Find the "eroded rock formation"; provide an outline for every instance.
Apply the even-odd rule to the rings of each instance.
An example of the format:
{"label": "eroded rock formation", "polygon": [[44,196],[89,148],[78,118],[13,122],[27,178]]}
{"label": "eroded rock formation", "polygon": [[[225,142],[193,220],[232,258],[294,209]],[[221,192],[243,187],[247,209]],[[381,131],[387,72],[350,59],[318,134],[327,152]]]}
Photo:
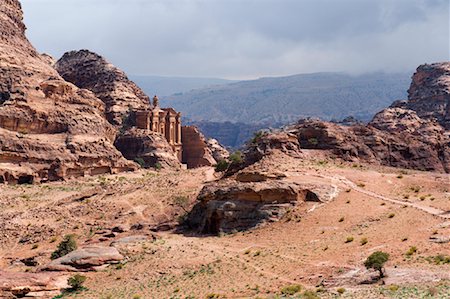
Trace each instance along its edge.
{"label": "eroded rock formation", "polygon": [[284,180],[285,176],[280,174],[251,172],[251,174],[244,172],[238,174],[236,178],[230,178],[208,184],[201,191],[198,197],[198,202],[188,216],[188,225],[201,233],[212,234],[225,233],[246,230],[268,222],[279,221],[289,210],[306,201],[324,202],[330,200],[328,195],[332,193],[336,196],[337,192],[332,186],[316,185],[304,185]]}
{"label": "eroded rock formation", "polygon": [[124,260],[124,258],[115,247],[108,247],[90,246],[70,252],[66,255],[52,261],[47,266],[43,267],[44,270],[53,271],[71,271],[75,272],[90,271],[97,271],[105,268],[111,264],[116,264]]}
{"label": "eroded rock formation", "polygon": [[419,66],[413,78],[409,92],[409,101],[396,101],[390,107],[379,112],[368,125],[356,124],[343,125],[312,119],[301,120],[297,124],[284,129],[291,133],[297,135],[301,148],[326,150],[336,156],[348,161],[359,161],[390,166],[442,172],[450,172],[450,135],[449,126],[450,76],[450,62]]}
{"label": "eroded rock formation", "polygon": [[179,160],[169,144],[162,134],[151,133],[146,130],[136,128],[132,128],[119,135],[114,145],[121,151],[125,158],[136,161],[143,167],[181,168],[181,164]]}
{"label": "eroded rock formation", "polygon": [[1,0],[0,15],[0,181],[29,182],[36,180],[54,180],[78,175],[104,173],[135,169],[135,164],[125,160],[112,144],[117,131],[104,119],[105,107],[104,103],[89,91],[78,88],[74,85],[63,80],[44,57],[38,54],[26,38],[21,7],[18,0]]}
{"label": "eroded rock formation", "polygon": [[188,168],[193,168],[205,166],[211,166],[216,164],[216,160],[214,159],[213,154],[208,145],[206,139],[200,131],[196,127],[192,126],[183,126],[182,131],[183,156],[182,160],[184,164],[187,164]]}
{"label": "eroded rock formation", "polygon": [[74,84],[80,88],[84,88],[90,90],[106,104],[106,115],[109,122],[116,126],[122,126],[130,111],[147,108],[150,102],[149,98],[136,84],[129,80],[125,73],[107,61],[101,56],[87,50],[82,50],[78,51],[72,51],[64,54],[62,58],[57,61],[55,68],[64,79]]}

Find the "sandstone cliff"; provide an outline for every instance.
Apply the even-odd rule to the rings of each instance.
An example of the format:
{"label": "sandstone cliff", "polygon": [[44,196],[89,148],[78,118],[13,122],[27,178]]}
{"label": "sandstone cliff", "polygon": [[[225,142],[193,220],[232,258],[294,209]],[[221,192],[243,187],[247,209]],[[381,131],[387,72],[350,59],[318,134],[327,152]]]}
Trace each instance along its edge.
{"label": "sandstone cliff", "polygon": [[183,158],[182,156],[183,163],[187,164],[188,168],[195,168],[205,166],[211,166],[216,164],[216,160],[214,159],[213,154],[211,150],[208,146],[206,139],[196,127],[192,126],[182,126]]}
{"label": "sandstone cliff", "polygon": [[1,0],[0,11],[0,181],[29,182],[36,180],[54,180],[79,175],[121,171],[135,168],[134,164],[126,161],[112,145],[116,131],[104,118],[105,107],[102,101],[89,91],[81,89],[63,80],[44,57],[38,54],[26,38],[21,7],[18,0]]}
{"label": "sandstone cliff", "polygon": [[121,126],[128,114],[130,109],[144,109],[149,106],[150,100],[146,94],[134,83],[130,81],[124,72],[113,65],[97,54],[86,50],[67,52],[57,62],[54,67],[64,79],[74,84],[80,88],[84,88],[90,90],[106,104],[106,115],[109,122],[114,125]]}
{"label": "sandstone cliff", "polygon": [[87,50],[67,52],[54,66],[62,77],[81,88],[88,89],[104,102],[107,120],[119,130],[115,145],[125,158],[138,162],[143,167],[169,167],[180,168],[181,164],[168,142],[162,134],[135,128],[135,111],[150,108],[150,101],[148,97],[136,84],[129,80],[125,73],[110,63],[103,57]]}

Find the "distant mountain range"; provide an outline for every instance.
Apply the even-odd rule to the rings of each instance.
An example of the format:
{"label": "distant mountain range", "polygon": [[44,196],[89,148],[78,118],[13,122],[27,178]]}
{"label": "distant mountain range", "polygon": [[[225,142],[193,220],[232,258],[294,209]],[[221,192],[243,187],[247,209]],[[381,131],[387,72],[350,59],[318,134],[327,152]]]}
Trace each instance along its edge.
{"label": "distant mountain range", "polygon": [[215,78],[201,78],[179,77],[150,76],[130,75],[130,79],[133,81],[150,96],[157,95],[160,97],[177,94],[190,91],[194,89],[206,88],[218,85],[227,84],[232,83],[237,81]]}
{"label": "distant mountain range", "polygon": [[189,123],[198,125],[207,136],[216,138],[225,145],[231,147],[239,147],[245,139],[251,137],[253,128],[276,127],[306,117],[316,117],[325,120],[339,120],[351,115],[362,121],[369,121],[375,113],[388,106],[395,100],[406,98],[412,72],[398,73],[380,73],[353,75],[342,73],[323,73],[303,74],[284,77],[273,77],[247,81],[231,82],[221,79],[199,78],[174,78],[150,76],[146,77],[131,77],[135,82],[149,94],[173,94],[162,98],[162,106],[169,106],[181,111]]}

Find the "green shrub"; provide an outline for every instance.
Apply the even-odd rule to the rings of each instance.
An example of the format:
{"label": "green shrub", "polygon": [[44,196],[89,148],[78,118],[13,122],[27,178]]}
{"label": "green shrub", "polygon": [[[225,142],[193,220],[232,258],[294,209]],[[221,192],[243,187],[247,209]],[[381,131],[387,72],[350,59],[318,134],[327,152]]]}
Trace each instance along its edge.
{"label": "green shrub", "polygon": [[229,166],[229,162],[225,160],[221,160],[216,164],[215,169],[215,171],[218,172],[222,172],[227,170]]}
{"label": "green shrub", "polygon": [[157,162],[156,164],[155,162],[154,168],[157,170],[161,170],[162,168],[162,167],[161,163]]}
{"label": "green shrub", "polygon": [[345,242],[345,243],[349,243],[354,241],[354,237],[347,237],[346,241]]}
{"label": "green shrub", "polygon": [[380,276],[380,278],[384,277],[383,267],[386,262],[387,262],[389,258],[389,254],[381,251],[376,251],[369,256],[364,263],[364,264],[367,269],[371,269],[371,268],[379,272]]}
{"label": "green shrub", "polygon": [[413,255],[413,254],[417,252],[417,247],[415,246],[411,246],[406,253],[406,254],[408,257]]}
{"label": "green shrub", "polygon": [[281,289],[281,293],[284,295],[293,295],[301,291],[302,290],[302,286],[297,284],[292,284],[294,285],[289,285],[284,287]]}
{"label": "green shrub", "polygon": [[368,243],[368,239],[366,238],[362,238],[360,242],[361,246],[362,246]]}
{"label": "green shrub", "polygon": [[255,132],[252,139],[251,138],[251,143],[254,144],[258,143],[260,140],[264,135],[265,134],[261,131],[257,131],[259,132]]}
{"label": "green shrub", "polygon": [[398,285],[392,284],[393,285],[389,285],[388,288],[390,291],[394,292],[398,291],[399,287]]}
{"label": "green shrub", "polygon": [[83,288],[83,285],[87,278],[86,276],[75,274],[75,275],[71,277],[68,279],[68,283],[71,287],[71,290],[75,290],[73,291],[79,290]]}
{"label": "green shrub", "polygon": [[77,244],[75,239],[75,235],[72,234],[64,236],[64,238],[59,244],[56,250],[51,254],[51,258],[52,260],[64,256],[73,251],[77,249]]}
{"label": "green shrub", "polygon": [[243,162],[243,156],[241,152],[239,151],[237,151],[235,152],[229,156],[229,160],[233,163],[239,164]]}
{"label": "green shrub", "polygon": [[316,293],[315,291],[308,290],[303,293],[301,298],[304,299],[320,299],[320,298]]}
{"label": "green shrub", "polygon": [[337,292],[342,295],[346,290],[345,288],[339,288],[338,287]]}
{"label": "green shrub", "polygon": [[146,163],[145,162],[143,158],[139,157],[135,158],[134,160],[141,168],[145,168]]}

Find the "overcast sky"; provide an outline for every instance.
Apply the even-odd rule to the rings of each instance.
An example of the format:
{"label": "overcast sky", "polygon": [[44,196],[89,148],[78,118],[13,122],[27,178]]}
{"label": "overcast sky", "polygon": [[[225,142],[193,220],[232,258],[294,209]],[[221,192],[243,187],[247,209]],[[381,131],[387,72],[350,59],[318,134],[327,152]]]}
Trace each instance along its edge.
{"label": "overcast sky", "polygon": [[423,63],[449,60],[449,0],[22,0],[28,37],[40,52],[46,52],[58,59],[65,51],[77,49],[90,49],[104,56],[110,61],[130,74],[200,77],[217,77],[237,79],[327,71],[340,71],[356,73],[376,71],[409,71]]}

